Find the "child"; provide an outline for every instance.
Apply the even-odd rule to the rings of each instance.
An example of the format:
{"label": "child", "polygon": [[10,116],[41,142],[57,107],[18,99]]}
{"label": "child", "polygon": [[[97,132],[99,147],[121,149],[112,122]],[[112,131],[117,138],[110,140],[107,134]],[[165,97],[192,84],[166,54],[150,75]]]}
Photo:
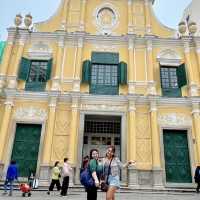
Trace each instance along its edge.
{"label": "child", "polygon": [[22,196],[25,197],[26,195],[27,193],[29,198],[31,195],[31,188],[28,184],[24,183],[23,182],[20,186],[20,190],[22,191]]}

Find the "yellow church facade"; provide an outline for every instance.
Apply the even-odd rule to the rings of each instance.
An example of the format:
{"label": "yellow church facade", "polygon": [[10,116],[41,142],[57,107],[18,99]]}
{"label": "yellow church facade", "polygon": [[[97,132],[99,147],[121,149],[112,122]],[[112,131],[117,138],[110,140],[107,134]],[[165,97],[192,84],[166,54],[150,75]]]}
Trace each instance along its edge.
{"label": "yellow church facade", "polygon": [[110,145],[116,145],[116,154],[124,163],[128,160],[135,160],[137,165],[121,172],[121,183],[130,188],[144,188],[191,187],[195,185],[193,179],[195,168],[200,162],[200,38],[193,35],[184,35],[180,37],[177,32],[162,25],[155,16],[152,8],[153,0],[62,0],[58,9],[52,17],[46,21],[34,24],[32,28],[28,28],[32,17],[28,14],[25,19],[25,27],[21,26],[21,18],[18,14],[15,20],[17,27],[8,27],[8,37],[0,65],[0,168],[1,179],[3,179],[10,160],[14,159],[18,163],[21,177],[27,177],[30,170],[34,171],[39,179],[41,185],[47,185],[50,177],[51,168],[57,160],[62,163],[64,157],[68,157],[73,169],[72,184],[79,184],[79,173],[82,158],[93,148],[99,149],[101,158],[105,155],[106,148]]}

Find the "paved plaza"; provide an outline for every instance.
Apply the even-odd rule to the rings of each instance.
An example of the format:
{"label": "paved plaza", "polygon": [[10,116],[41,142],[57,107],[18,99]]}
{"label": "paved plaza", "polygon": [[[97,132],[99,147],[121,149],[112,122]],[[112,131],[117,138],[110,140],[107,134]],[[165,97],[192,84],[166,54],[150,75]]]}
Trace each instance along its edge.
{"label": "paved plaza", "polygon": [[[134,191],[126,193],[122,192],[118,192],[116,195],[116,200],[199,200],[200,198],[200,194],[192,193],[168,192],[151,192],[135,191]],[[86,193],[84,192],[73,191],[69,192],[69,195],[65,197],[61,197],[60,198],[59,193],[55,192],[48,196],[45,191],[33,191],[31,198],[27,197],[25,198],[20,195],[22,194],[18,191],[14,191],[13,196],[11,197],[4,196],[0,195],[0,200],[13,199],[13,200],[22,199],[43,200],[57,200],[61,199],[76,200],[85,200],[86,198]],[[105,200],[105,193],[99,192],[98,195],[98,200]],[[1,195],[3,191],[0,191]]]}

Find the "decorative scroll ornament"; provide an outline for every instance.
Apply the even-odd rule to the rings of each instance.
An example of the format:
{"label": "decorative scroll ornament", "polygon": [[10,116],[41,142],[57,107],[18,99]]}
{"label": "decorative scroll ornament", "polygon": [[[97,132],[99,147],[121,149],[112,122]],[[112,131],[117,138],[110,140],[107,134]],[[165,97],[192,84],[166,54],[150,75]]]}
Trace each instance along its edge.
{"label": "decorative scroll ornament", "polygon": [[45,109],[38,108],[32,107],[25,107],[27,108],[22,107],[20,108],[18,108],[15,113],[15,119],[18,120],[23,121],[21,120],[25,121],[29,120],[36,121],[45,121],[47,117],[47,113]]}
{"label": "decorative scroll ornament", "polygon": [[163,114],[158,116],[158,119],[159,125],[164,126],[190,126],[192,125],[192,121],[191,117],[187,116],[187,115],[176,113],[170,113],[168,114]]}

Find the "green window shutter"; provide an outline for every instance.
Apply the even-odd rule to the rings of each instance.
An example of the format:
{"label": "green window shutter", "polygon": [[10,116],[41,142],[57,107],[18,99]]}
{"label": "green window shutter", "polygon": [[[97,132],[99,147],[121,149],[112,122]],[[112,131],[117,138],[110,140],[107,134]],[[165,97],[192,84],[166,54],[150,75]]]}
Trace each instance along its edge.
{"label": "green window shutter", "polygon": [[91,61],[90,60],[86,60],[83,62],[82,73],[82,83],[87,83],[88,85],[90,81],[91,71]]}
{"label": "green window shutter", "polygon": [[119,84],[127,84],[127,64],[124,62],[120,62],[119,65]]}
{"label": "green window shutter", "polygon": [[118,64],[119,62],[119,53],[103,52],[92,52],[92,63],[103,64]]}
{"label": "green window shutter", "polygon": [[4,42],[0,42],[0,64],[2,61],[3,55],[6,44],[6,42],[2,41]]}
{"label": "green window shutter", "polygon": [[160,64],[160,78],[161,84],[161,88],[163,88],[163,82],[162,84],[163,79],[162,81],[161,71],[161,67],[162,67]]}
{"label": "green window shutter", "polygon": [[180,65],[177,69],[177,73],[178,83],[179,88],[180,88],[185,85],[187,85],[187,80],[185,68],[185,64]]}
{"label": "green window shutter", "polygon": [[20,67],[18,73],[18,79],[20,80],[24,80],[25,82],[28,78],[31,64],[31,61],[28,59],[23,57],[21,60]]}
{"label": "green window shutter", "polygon": [[52,67],[53,61],[52,57],[49,61],[48,59],[48,63],[46,77],[46,81],[47,81],[52,78],[51,77]]}

